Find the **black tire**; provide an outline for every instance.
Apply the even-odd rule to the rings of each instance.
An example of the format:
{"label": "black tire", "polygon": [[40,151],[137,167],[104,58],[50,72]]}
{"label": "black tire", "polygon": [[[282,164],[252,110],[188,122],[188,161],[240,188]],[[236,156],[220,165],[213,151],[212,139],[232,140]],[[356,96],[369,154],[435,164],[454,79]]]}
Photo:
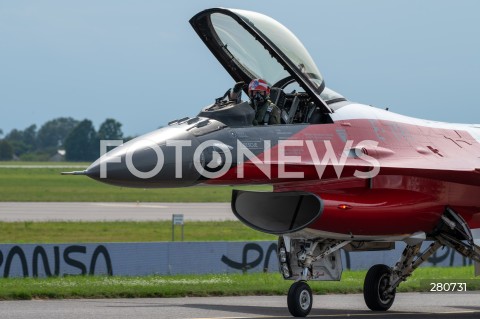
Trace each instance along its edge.
{"label": "black tire", "polygon": [[364,297],[365,302],[369,309],[376,311],[387,311],[392,305],[395,299],[396,289],[390,295],[386,295],[386,291],[389,287],[389,277],[391,273],[391,268],[382,264],[378,264],[371,267],[368,271],[365,278],[363,291]]}
{"label": "black tire", "polygon": [[289,290],[287,298],[288,309],[292,316],[297,317],[306,317],[310,312],[312,307],[313,299],[312,293],[311,289],[307,283],[303,281],[299,281],[292,284]]}

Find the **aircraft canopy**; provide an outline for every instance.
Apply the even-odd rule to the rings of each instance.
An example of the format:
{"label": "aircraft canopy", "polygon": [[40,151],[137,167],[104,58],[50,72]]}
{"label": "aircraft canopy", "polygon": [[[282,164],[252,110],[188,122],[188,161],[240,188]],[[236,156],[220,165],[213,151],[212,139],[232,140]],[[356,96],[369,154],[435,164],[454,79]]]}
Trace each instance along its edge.
{"label": "aircraft canopy", "polygon": [[284,87],[290,83],[297,82],[327,114],[333,112],[320,96],[325,87],[323,78],[313,60],[303,45],[294,34],[276,20],[259,13],[243,10],[218,8],[214,8],[200,12],[189,21],[196,32],[219,61],[236,81],[243,81],[248,84],[253,78],[261,78],[267,81],[271,87]]}

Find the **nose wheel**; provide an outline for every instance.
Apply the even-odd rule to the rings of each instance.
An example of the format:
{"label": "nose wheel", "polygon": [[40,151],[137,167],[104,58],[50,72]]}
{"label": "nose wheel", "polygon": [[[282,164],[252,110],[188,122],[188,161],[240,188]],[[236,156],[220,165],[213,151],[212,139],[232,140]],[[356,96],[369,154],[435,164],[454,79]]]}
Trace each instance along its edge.
{"label": "nose wheel", "polygon": [[382,264],[378,264],[371,267],[367,273],[366,277],[365,277],[363,293],[365,302],[369,309],[376,311],[386,311],[391,307],[395,299],[396,289],[390,292],[388,290],[391,286],[390,284],[391,268]]}
{"label": "nose wheel", "polygon": [[312,306],[313,298],[311,289],[308,284],[304,281],[298,281],[291,285],[288,294],[287,299],[288,309],[292,316],[297,317],[306,317],[310,313]]}

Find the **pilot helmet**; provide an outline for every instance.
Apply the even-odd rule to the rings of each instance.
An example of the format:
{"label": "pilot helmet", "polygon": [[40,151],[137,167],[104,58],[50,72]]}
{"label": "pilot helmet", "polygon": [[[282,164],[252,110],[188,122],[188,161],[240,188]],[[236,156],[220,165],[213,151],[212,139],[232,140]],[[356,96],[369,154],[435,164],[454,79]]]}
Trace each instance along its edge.
{"label": "pilot helmet", "polygon": [[253,79],[250,83],[248,87],[248,94],[252,99],[252,91],[261,91],[265,92],[265,96],[269,96],[270,92],[270,88],[266,81],[262,79]]}

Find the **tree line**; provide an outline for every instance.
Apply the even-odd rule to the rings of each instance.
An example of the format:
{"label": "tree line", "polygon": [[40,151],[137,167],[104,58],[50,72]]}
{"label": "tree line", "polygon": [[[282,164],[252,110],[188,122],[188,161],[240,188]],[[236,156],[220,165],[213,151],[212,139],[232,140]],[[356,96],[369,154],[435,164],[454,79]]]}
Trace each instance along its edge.
{"label": "tree line", "polygon": [[34,123],[23,130],[13,129],[4,135],[4,132],[0,129],[0,160],[48,161],[57,154],[61,150],[65,150],[65,159],[69,161],[92,161],[98,158],[100,153],[99,140],[116,140],[123,139],[125,142],[133,137],[123,137],[122,124],[114,119],[110,118],[105,120],[96,131],[91,120],[86,119],[81,122],[70,117],[60,117],[44,123],[37,131],[37,127]]}

